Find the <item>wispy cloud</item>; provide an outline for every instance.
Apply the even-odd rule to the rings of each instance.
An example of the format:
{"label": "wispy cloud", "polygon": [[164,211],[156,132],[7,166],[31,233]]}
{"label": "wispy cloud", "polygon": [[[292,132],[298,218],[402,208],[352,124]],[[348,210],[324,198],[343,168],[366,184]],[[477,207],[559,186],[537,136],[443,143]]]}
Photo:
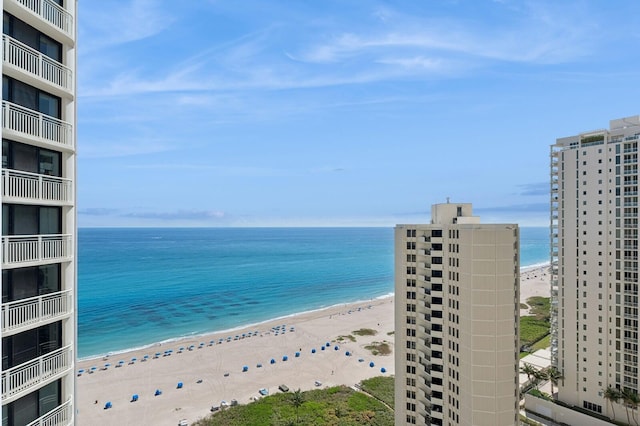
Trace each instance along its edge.
{"label": "wispy cloud", "polygon": [[133,212],[122,214],[121,217],[144,219],[156,219],[164,221],[173,221],[192,220],[196,221],[205,220],[217,220],[225,218],[226,214],[222,211],[208,210],[178,210],[180,211],[166,212]]}
{"label": "wispy cloud", "polygon": [[83,51],[89,52],[95,49],[126,43],[147,38],[157,34],[171,25],[174,21],[173,16],[165,10],[160,7],[160,3],[152,0],[132,0],[124,2],[120,0],[101,0],[98,7],[83,9],[83,19],[79,21],[81,31],[88,33],[86,39],[89,44],[85,46]]}
{"label": "wispy cloud", "polygon": [[518,185],[518,187],[522,189],[519,195],[526,196],[530,196],[547,195],[549,194],[550,186],[548,182],[541,182],[537,183],[533,183]]}
{"label": "wispy cloud", "polygon": [[118,210],[117,209],[107,208],[88,208],[84,209],[79,209],[78,213],[79,215],[94,216],[111,216],[117,214]]}

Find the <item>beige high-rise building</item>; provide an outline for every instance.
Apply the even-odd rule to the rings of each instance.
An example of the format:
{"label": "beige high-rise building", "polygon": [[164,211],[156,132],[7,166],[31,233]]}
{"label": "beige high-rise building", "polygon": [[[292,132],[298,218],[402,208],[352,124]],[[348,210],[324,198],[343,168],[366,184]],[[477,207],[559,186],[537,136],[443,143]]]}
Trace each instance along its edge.
{"label": "beige high-rise building", "polygon": [[2,425],[13,426],[57,425],[74,425],[74,365],[76,342],[76,195],[76,0],[3,0],[2,91],[2,240],[1,244],[2,294],[2,317],[0,335],[2,339],[2,386],[0,400],[2,408]]}
{"label": "beige high-rise building", "polygon": [[638,140],[640,136],[640,116],[611,120],[610,127],[559,139],[551,148],[552,341],[552,362],[565,378],[558,384],[558,399],[566,404],[612,418],[615,412],[617,421],[625,421],[625,407],[614,404],[605,398],[605,390],[609,387],[638,394]]}
{"label": "beige high-rise building", "polygon": [[395,400],[395,425],[518,425],[519,319],[519,227],[515,224],[481,224],[479,218],[473,216],[471,204],[446,203],[431,206],[431,224],[411,225],[397,225],[395,229],[395,342],[396,353]]}

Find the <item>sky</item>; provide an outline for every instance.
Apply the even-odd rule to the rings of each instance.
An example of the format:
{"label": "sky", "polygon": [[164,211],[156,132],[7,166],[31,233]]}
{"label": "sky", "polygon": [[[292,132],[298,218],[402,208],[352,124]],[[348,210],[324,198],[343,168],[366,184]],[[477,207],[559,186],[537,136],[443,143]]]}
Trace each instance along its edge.
{"label": "sky", "polygon": [[494,0],[365,1],[359,0],[186,0],[80,0],[78,18],[78,222],[81,227],[124,226],[393,226],[399,223],[429,223],[432,203],[470,202],[483,222],[514,222],[524,226],[548,226],[549,148],[556,139],[610,126],[608,120],[640,114],[638,78],[640,74],[640,2]]}

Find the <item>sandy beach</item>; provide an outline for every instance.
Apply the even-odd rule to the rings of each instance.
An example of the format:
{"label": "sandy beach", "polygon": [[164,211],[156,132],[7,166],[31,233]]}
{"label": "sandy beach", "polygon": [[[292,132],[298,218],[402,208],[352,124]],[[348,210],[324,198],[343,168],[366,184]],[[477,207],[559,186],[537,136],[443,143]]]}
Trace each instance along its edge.
{"label": "sandy beach", "polygon": [[[210,406],[234,399],[240,404],[246,404],[259,395],[259,389],[267,389],[270,394],[280,392],[277,387],[283,383],[291,389],[312,390],[319,381],[322,387],[343,384],[351,386],[368,377],[394,374],[394,354],[386,356],[374,355],[364,347],[374,342],[394,342],[394,305],[392,297],[359,303],[342,305],[272,321],[230,333],[218,333],[154,346],[143,350],[80,361],[77,370],[85,370],[77,379],[77,425],[176,425],[183,419],[190,423],[209,414]],[[533,296],[549,297],[549,280],[548,265],[523,269],[521,275],[521,302]],[[338,340],[339,336],[347,336],[362,328],[377,330],[376,336],[355,336],[355,342],[348,339]],[[112,408],[104,409],[106,402],[111,402]],[[138,401],[131,401],[134,394],[138,395]],[[528,310],[521,310],[521,315],[526,315]],[[163,392],[155,397],[156,390]]]}
{"label": "sandy beach", "polygon": [[[320,382],[322,387],[343,384],[351,386],[369,377],[394,374],[394,356],[373,355],[365,346],[373,342],[393,342],[393,297],[360,303],[343,305],[277,320],[229,333],[220,333],[158,345],[144,350],[102,358],[80,361],[77,369],[85,370],[77,379],[77,425],[176,425],[183,419],[192,422],[209,414],[210,406],[234,399],[240,404],[250,403],[252,397],[258,397],[261,387],[272,393],[279,392],[278,385],[285,384],[292,390],[308,390],[316,387],[316,381]],[[351,335],[363,327],[378,331],[376,336],[355,336],[356,342],[345,339],[339,342],[337,337]],[[134,394],[138,395],[138,401],[130,402]],[[104,409],[106,402],[111,402],[112,408]],[[162,394],[154,397],[155,390],[160,390]],[[177,388],[180,381],[183,388]],[[146,354],[149,358],[142,362]],[[245,365],[249,371],[243,372]]]}

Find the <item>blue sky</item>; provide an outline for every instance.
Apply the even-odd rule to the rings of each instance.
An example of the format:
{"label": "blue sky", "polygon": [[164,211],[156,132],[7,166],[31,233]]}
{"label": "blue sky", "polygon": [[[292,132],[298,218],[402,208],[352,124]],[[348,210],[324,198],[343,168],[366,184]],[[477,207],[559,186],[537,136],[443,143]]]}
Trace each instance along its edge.
{"label": "blue sky", "polygon": [[559,1],[462,0],[398,1],[326,0],[319,1],[219,0],[161,1],[141,0],[84,0],[79,3],[78,134],[78,198],[79,226],[387,226],[428,221],[430,205],[442,201],[471,202],[483,222],[496,221],[547,226],[549,145],[557,138],[608,126],[611,119],[640,114],[638,103],[640,3],[636,1]]}

